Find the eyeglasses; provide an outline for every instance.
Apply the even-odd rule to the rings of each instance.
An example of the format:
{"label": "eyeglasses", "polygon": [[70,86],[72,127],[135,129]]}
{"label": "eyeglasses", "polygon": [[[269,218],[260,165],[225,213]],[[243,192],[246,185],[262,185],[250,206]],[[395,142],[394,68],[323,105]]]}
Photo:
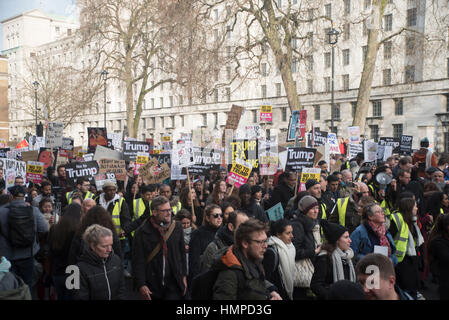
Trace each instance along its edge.
{"label": "eyeglasses", "polygon": [[220,217],[223,218],[223,214],[213,214],[209,215],[216,219]]}
{"label": "eyeglasses", "polygon": [[259,240],[251,239],[248,241],[256,242],[259,246],[263,246],[268,244],[268,238],[264,240]]}
{"label": "eyeglasses", "polygon": [[159,212],[164,213],[172,213],[172,209],[166,209],[164,210],[158,209]]}

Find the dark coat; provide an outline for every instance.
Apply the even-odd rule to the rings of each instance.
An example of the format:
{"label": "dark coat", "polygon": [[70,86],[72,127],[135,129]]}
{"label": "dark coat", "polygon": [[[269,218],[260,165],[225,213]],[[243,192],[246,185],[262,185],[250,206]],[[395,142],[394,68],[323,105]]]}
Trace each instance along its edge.
{"label": "dark coat", "polygon": [[266,279],[272,283],[277,287],[279,295],[281,296],[283,300],[291,300],[287,293],[285,289],[284,283],[279,269],[279,255],[275,246],[271,246],[271,248],[266,251],[264,255],[264,258],[262,262],[264,268]]}
{"label": "dark coat", "polygon": [[[136,288],[139,289],[145,284],[153,294],[159,297],[163,297],[165,289],[163,285],[163,252],[162,247],[148,265],[146,261],[147,258],[160,241],[158,232],[148,219],[140,228],[136,230],[135,236],[133,240],[132,261],[132,267]],[[170,273],[179,291],[181,296],[184,292],[185,288],[183,281],[183,277],[187,275],[186,255],[183,230],[180,222],[174,222],[176,225],[170,237],[167,241],[167,262],[170,269]]]}
{"label": "dark coat", "polygon": [[99,257],[90,249],[85,249],[77,264],[80,272],[80,289],[74,291],[74,300],[124,300],[125,296],[125,287],[124,272],[121,259],[111,251],[110,255],[105,260]]}
{"label": "dark coat", "polygon": [[289,199],[290,200],[293,196],[294,198],[294,188],[290,188],[285,182],[280,182],[274,189],[272,193],[271,197],[268,202],[268,206],[265,208],[268,209],[272,207],[278,203],[281,202],[282,205],[285,213]]}
{"label": "dark coat", "polygon": [[444,237],[439,236],[431,241],[430,246],[430,253],[432,257],[432,261],[436,264],[436,267],[439,272],[438,278],[439,282],[439,287],[440,299],[449,299],[449,239]]}
{"label": "dark coat", "polygon": [[226,247],[231,246],[234,242],[234,237],[233,233],[229,230],[228,225],[222,225],[218,230],[215,235],[215,239],[210,243],[204,251],[201,257],[200,262],[200,266],[201,272],[208,271],[211,267],[215,258],[215,255],[222,249]]}
{"label": "dark coat", "polygon": [[242,204],[242,208],[241,206],[240,210],[246,213],[248,217],[252,217],[257,219],[263,222],[267,222],[268,220],[267,216],[261,206],[258,205],[254,199],[251,199],[249,204],[245,206],[245,205]]}
{"label": "dark coat", "polygon": [[295,259],[296,261],[304,259],[309,258],[313,261],[316,255],[315,252],[315,241],[312,230],[315,224],[315,222],[307,217],[303,214],[299,214],[297,218],[292,221],[293,237],[292,242],[295,247],[296,251],[296,255]]}
{"label": "dark coat", "polygon": [[189,279],[193,279],[196,275],[200,273],[200,264],[201,256],[204,252],[209,244],[215,239],[215,235],[218,229],[208,224],[207,224],[200,227],[192,232],[191,239],[189,245]]}

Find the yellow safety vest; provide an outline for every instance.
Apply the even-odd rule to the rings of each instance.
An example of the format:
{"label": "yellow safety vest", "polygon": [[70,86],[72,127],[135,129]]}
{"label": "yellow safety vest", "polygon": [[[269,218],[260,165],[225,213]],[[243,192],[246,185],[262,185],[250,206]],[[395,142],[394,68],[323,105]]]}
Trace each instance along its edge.
{"label": "yellow safety vest", "polygon": [[[112,220],[116,230],[118,236],[120,234],[122,230],[120,222],[120,216],[121,208],[124,200],[125,199],[121,197],[120,200],[115,203],[112,213]],[[118,239],[123,240],[127,239],[125,238],[127,237],[121,237]]]}
{"label": "yellow safety vest", "polygon": [[396,212],[391,215],[391,220],[395,223],[398,230],[394,238],[394,242],[396,247],[396,254],[399,263],[402,262],[405,256],[407,249],[409,234],[409,229],[407,223],[403,220],[403,216],[400,212]]}
{"label": "yellow safety vest", "polygon": [[[134,199],[133,202],[133,221],[138,218],[142,216],[145,211],[146,207],[144,202],[142,198],[138,198],[140,199]],[[151,201],[149,201],[150,215],[151,217],[152,213],[151,206]],[[131,234],[133,237],[135,231],[132,231]]]}
{"label": "yellow safety vest", "polygon": [[390,209],[389,210],[387,202],[385,199],[380,203],[380,207],[384,210],[385,214],[385,216],[389,218],[391,214]]}
{"label": "yellow safety vest", "polygon": [[443,215],[444,215],[444,211],[443,208],[440,208],[440,214]]}
{"label": "yellow safety vest", "polygon": [[347,208],[349,201],[349,197],[345,197],[347,198],[339,198],[337,201],[337,205],[339,220],[339,224],[343,226],[345,226],[345,219]]}
{"label": "yellow safety vest", "polygon": [[172,206],[172,210],[174,216],[175,215],[181,210],[182,206],[180,202],[178,201],[176,205]]}
{"label": "yellow safety vest", "polygon": [[[327,219],[326,212],[327,206],[323,203],[321,203],[320,210],[322,210],[322,215],[321,219]],[[321,233],[320,231],[321,235],[321,240],[323,244],[325,242],[325,238],[323,229],[324,228],[320,227]]]}
{"label": "yellow safety vest", "polygon": [[368,187],[371,191],[373,197],[377,196],[376,195],[374,186],[371,184],[369,184]]}
{"label": "yellow safety vest", "polygon": [[[72,202],[72,196],[74,192],[75,191],[71,191],[66,193],[66,197],[68,204],[71,204]],[[93,199],[95,198],[95,194],[89,191],[88,190],[85,196],[84,195],[84,200],[87,199]]]}

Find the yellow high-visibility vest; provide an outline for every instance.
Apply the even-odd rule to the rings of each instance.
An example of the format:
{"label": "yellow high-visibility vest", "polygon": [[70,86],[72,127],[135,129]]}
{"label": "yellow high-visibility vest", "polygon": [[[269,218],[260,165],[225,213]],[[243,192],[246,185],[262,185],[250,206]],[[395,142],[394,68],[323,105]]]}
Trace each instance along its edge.
{"label": "yellow high-visibility vest", "polygon": [[[67,192],[66,195],[67,203],[70,204],[72,203],[72,196],[74,192],[75,191],[70,191],[72,192]],[[83,199],[85,200],[88,199],[93,199],[95,198],[95,194],[89,191],[87,191],[87,192]]]}
{"label": "yellow high-visibility vest", "polygon": [[[125,199],[121,197],[119,201],[116,201],[112,212],[112,220],[116,230],[118,236],[120,234],[122,230],[120,222],[120,216],[121,208],[124,200]],[[126,237],[121,237],[118,239],[122,240],[126,239]]]}
{"label": "yellow high-visibility vest", "polygon": [[399,263],[403,261],[407,250],[409,235],[409,229],[407,223],[403,220],[403,216],[400,212],[396,212],[391,215],[391,219],[396,225],[398,231],[393,239],[396,247],[396,254]]}
{"label": "yellow high-visibility vest", "polygon": [[337,201],[337,207],[339,219],[339,224],[343,226],[345,226],[345,219],[347,208],[349,201],[349,197],[345,197],[347,198],[339,198]]}

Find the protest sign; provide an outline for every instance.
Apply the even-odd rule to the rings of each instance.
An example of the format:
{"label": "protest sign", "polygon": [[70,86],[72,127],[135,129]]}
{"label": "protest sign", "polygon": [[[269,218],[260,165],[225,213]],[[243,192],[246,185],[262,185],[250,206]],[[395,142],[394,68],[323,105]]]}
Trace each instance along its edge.
{"label": "protest sign", "polygon": [[26,177],[27,181],[30,181],[34,183],[38,184],[42,182],[42,178],[44,171],[44,165],[42,162],[30,161],[27,164],[27,170]]}
{"label": "protest sign", "polygon": [[138,152],[145,152],[149,153],[151,149],[151,147],[150,143],[141,141],[124,141],[123,150],[123,159],[126,161],[135,161]]}
{"label": "protest sign", "polygon": [[244,108],[240,106],[234,105],[232,105],[230,112],[227,113],[227,119],[223,132],[222,139],[223,147],[225,144],[225,132],[230,129],[235,131],[238,127]]}
{"label": "protest sign", "polygon": [[295,141],[297,133],[297,128],[299,123],[300,117],[300,112],[296,110],[295,109],[291,115],[289,122],[287,134],[287,142],[290,142]]}
{"label": "protest sign", "polygon": [[231,169],[228,175],[226,182],[233,185],[238,188],[242,185],[245,184],[248,179],[252,169],[252,167],[251,163],[245,162],[245,161],[238,158],[237,158],[233,164]]}
{"label": "protest sign", "polygon": [[267,210],[266,212],[270,221],[275,221],[280,220],[284,218],[284,212],[281,201],[279,203]]}
{"label": "protest sign", "polygon": [[327,138],[329,146],[329,150],[330,154],[338,154],[342,153],[340,151],[339,145],[336,134],[334,133],[328,133],[328,137]]}
{"label": "protest sign", "polygon": [[24,138],[21,142],[20,141],[18,145],[17,143],[16,149],[28,148],[29,145],[27,140],[25,139]]}
{"label": "protest sign", "polygon": [[108,140],[110,140],[114,150],[121,150],[122,146],[122,133],[109,133],[108,131],[107,136]]}
{"label": "protest sign", "polygon": [[4,139],[0,139],[0,148],[6,148],[7,146],[7,141]]}
{"label": "protest sign", "polygon": [[53,153],[52,150],[49,148],[41,148],[39,152],[39,153],[37,161],[40,162],[44,163],[44,168],[46,171],[49,166],[54,166],[55,164],[55,160],[57,156],[57,150],[53,150]]}
{"label": "protest sign", "polygon": [[373,141],[366,140],[364,143],[364,161],[367,162],[373,162],[377,160],[377,148],[378,144]]}
{"label": "protest sign", "polygon": [[6,168],[8,169],[4,169],[5,180],[5,184],[6,190],[15,185],[14,184],[16,175],[15,170],[14,168]]}
{"label": "protest sign", "polygon": [[163,134],[162,139],[161,137],[162,143],[162,152],[166,153],[170,153],[173,148],[173,143],[171,134]]}
{"label": "protest sign", "polygon": [[258,140],[249,140],[243,139],[245,140],[233,140],[227,145],[226,152],[226,162],[229,166],[228,170],[237,158],[247,162],[251,164],[253,170],[257,172],[259,171],[258,146]]}
{"label": "protest sign", "polygon": [[261,105],[260,108],[260,122],[271,123],[272,121],[272,106],[270,105]]}
{"label": "protest sign", "polygon": [[87,128],[88,134],[88,149],[90,153],[94,153],[97,145],[105,147],[109,146],[108,145],[107,131],[106,128],[97,128],[89,127]]}
{"label": "protest sign", "polygon": [[249,140],[256,140],[261,134],[260,125],[248,125],[250,126],[245,126],[245,138]]}
{"label": "protest sign", "polygon": [[149,153],[142,152],[138,152],[136,158],[136,160],[134,170],[134,174],[137,175],[139,174],[139,169],[146,164],[149,160]]}
{"label": "protest sign", "polygon": [[100,173],[94,176],[94,177],[97,190],[101,190],[103,189],[103,185],[107,182],[112,182],[116,184],[117,184],[117,181],[114,173]]}
{"label": "protest sign", "polygon": [[192,142],[188,140],[185,140],[185,142],[181,144],[178,145],[178,149],[174,149],[172,153],[172,160],[175,164],[181,168],[187,167],[191,166],[195,164]]}
{"label": "protest sign", "polygon": [[379,145],[388,146],[392,146],[393,148],[393,153],[399,153],[400,151],[400,140],[399,138],[387,137],[381,137],[379,140]]}
{"label": "protest sign", "polygon": [[79,178],[84,177],[88,178],[91,183],[95,183],[94,176],[99,173],[99,167],[97,161],[90,161],[86,162],[76,162],[70,163],[66,165],[66,174],[67,180],[71,185],[75,185],[76,180]]}
{"label": "protest sign", "polygon": [[10,150],[10,148],[1,148],[0,151],[0,158],[7,158],[7,152],[11,151]]}
{"label": "protest sign", "polygon": [[57,122],[50,122],[48,125],[46,137],[46,147],[49,148],[57,148],[62,147],[63,141],[63,123]]}
{"label": "protest sign", "polygon": [[69,162],[69,157],[67,151],[61,149],[61,150],[58,151],[57,154],[55,165],[56,169],[59,165],[63,165]]}
{"label": "protest sign", "polygon": [[182,174],[182,168],[178,166],[174,163],[172,162],[170,167],[171,175],[171,179],[172,181],[179,180],[185,180],[187,179],[187,175],[186,174]]}
{"label": "protest sign", "polygon": [[360,142],[360,127],[358,126],[357,126],[348,127],[349,144],[359,144]]}
{"label": "protest sign", "polygon": [[385,161],[390,157],[392,156],[393,147],[391,146],[384,146],[385,150],[384,149],[384,154],[382,160]]}
{"label": "protest sign", "polygon": [[28,162],[29,161],[36,161],[38,159],[39,151],[29,151],[25,152],[22,152],[22,161]]}
{"label": "protest sign", "polygon": [[[314,142],[313,140],[314,145],[313,145],[314,147],[323,146],[327,143],[328,132],[321,131],[317,130],[314,130]],[[310,148],[310,145],[309,146]]]}
{"label": "protest sign", "polygon": [[301,173],[300,186],[301,184],[301,191],[306,191],[305,185],[308,180],[314,180],[319,182],[320,180],[321,169],[319,168],[304,168]]}
{"label": "protest sign", "polygon": [[108,159],[121,160],[122,158],[122,156],[120,152],[101,146],[97,145],[93,159],[97,161],[101,159]]}
{"label": "protest sign", "polygon": [[84,162],[86,162],[93,161],[94,159],[94,154],[92,153],[86,153],[88,154],[84,154],[83,157],[82,156]]}
{"label": "protest sign", "polygon": [[45,148],[45,142],[46,142],[44,137],[40,137],[32,136],[29,139],[29,151],[39,151],[41,147],[42,148]]}
{"label": "protest sign", "polygon": [[316,149],[308,148],[294,147],[287,149],[287,159],[285,169],[285,171],[296,171],[296,172],[300,171],[304,168],[313,167],[315,157],[316,153]]}
{"label": "protest sign", "polygon": [[62,149],[67,150],[73,150],[74,148],[74,139],[72,138],[63,137],[62,145]]}
{"label": "protest sign", "polygon": [[412,154],[412,150],[413,136],[405,135],[401,135],[400,140],[400,146],[399,148],[400,154],[405,154],[410,155]]}
{"label": "protest sign", "polygon": [[363,153],[363,145],[361,144],[349,144],[348,147],[349,159],[351,159],[355,158],[358,153]]}
{"label": "protest sign", "polygon": [[259,155],[260,175],[264,176],[267,175],[274,175],[277,171],[279,163],[279,157],[277,152],[263,151],[265,152],[260,153]]}
{"label": "protest sign", "polygon": [[20,161],[13,159],[2,158],[1,160],[0,158],[0,168],[5,172],[9,169],[14,170],[14,173],[15,177],[22,177],[24,180],[26,177],[26,162]]}
{"label": "protest sign", "polygon": [[171,174],[170,169],[166,163],[160,164],[155,158],[151,158],[148,162],[139,169],[139,173],[143,180],[145,184],[150,184],[161,183],[166,179],[170,178]]}
{"label": "protest sign", "polygon": [[[194,147],[193,150],[194,164],[189,167],[189,174],[199,175],[203,176],[208,175],[211,170],[219,170],[222,160],[222,150],[216,150],[204,148]],[[182,173],[185,175],[186,171],[183,167]]]}
{"label": "protest sign", "polygon": [[125,161],[123,160],[103,159],[99,159],[101,160],[98,160],[99,168],[99,173],[105,174],[108,173],[112,173],[116,176],[116,180],[123,181],[126,179],[126,172]]}

